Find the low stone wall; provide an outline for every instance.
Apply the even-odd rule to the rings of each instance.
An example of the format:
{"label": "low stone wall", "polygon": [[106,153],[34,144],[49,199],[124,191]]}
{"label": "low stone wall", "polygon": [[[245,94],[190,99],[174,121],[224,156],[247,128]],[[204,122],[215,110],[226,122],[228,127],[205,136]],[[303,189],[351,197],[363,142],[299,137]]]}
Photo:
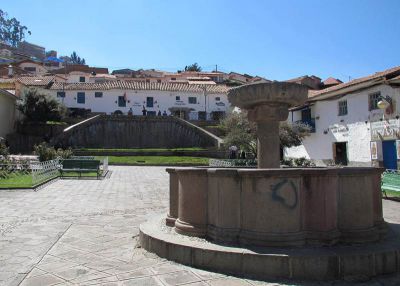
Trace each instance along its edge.
{"label": "low stone wall", "polygon": [[346,243],[359,243],[377,241],[382,238],[385,232],[382,210],[380,183],[381,168],[344,168],[265,169],[219,169],[197,168],[170,168],[166,170],[170,173],[170,212],[167,219],[168,225],[174,225],[177,232],[182,234],[203,237],[219,242],[243,245],[270,246],[331,245],[341,242]]}
{"label": "low stone wall", "polygon": [[76,148],[173,148],[196,147],[217,147],[221,144],[221,139],[200,128],[181,119],[173,117],[154,117],[132,116],[108,116],[102,115],[92,119],[87,120],[84,124],[80,124],[71,127],[63,132],[63,134],[54,140],[54,144]]}

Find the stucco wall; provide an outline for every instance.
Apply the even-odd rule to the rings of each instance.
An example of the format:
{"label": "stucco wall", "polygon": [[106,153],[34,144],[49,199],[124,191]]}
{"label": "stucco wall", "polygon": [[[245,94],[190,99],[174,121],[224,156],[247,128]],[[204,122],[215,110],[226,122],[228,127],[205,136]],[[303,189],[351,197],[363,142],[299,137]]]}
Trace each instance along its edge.
{"label": "stucco wall", "polygon": [[11,96],[0,94],[0,137],[4,137],[3,138],[14,130],[15,116],[15,100]]}
{"label": "stucco wall", "polygon": [[[383,115],[383,110],[375,110],[369,111],[369,94],[380,91],[382,96],[390,96],[395,102],[395,110],[393,114],[389,116],[385,114],[385,118],[393,118],[400,113],[400,95],[399,90],[386,85],[379,85],[355,93],[349,94],[339,99],[320,101],[315,102],[311,107],[312,113],[312,117],[315,118],[316,132],[312,134],[304,140],[303,145],[285,150],[285,157],[304,157],[318,161],[323,160],[333,160],[333,142],[347,142],[347,154],[350,165],[368,165],[371,163],[370,146],[371,137],[370,130],[370,123],[382,119]],[[343,116],[338,116],[338,101],[347,99],[348,114]],[[296,121],[301,119],[301,111],[293,111],[289,116],[289,121]]]}

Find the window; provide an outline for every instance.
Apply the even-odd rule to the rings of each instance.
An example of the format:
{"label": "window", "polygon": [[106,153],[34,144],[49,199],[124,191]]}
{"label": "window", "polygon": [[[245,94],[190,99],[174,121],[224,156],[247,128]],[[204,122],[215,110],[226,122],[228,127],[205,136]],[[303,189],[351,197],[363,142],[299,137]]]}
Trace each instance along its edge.
{"label": "window", "polygon": [[81,77],[79,77],[79,82],[85,82],[85,77],[83,76]]}
{"label": "window", "polygon": [[347,100],[343,100],[338,102],[338,116],[348,115],[346,114],[348,114],[347,105]]}
{"label": "window", "polygon": [[126,101],[124,96],[118,96],[118,106],[121,107],[126,107]]}
{"label": "window", "polygon": [[24,70],[30,72],[36,72],[36,67],[24,67]]}
{"label": "window", "polygon": [[197,98],[195,97],[189,97],[188,100],[189,104],[197,104]]}
{"label": "window", "polygon": [[146,100],[146,107],[153,107],[154,103],[154,101],[153,97],[147,97]]}
{"label": "window", "polygon": [[65,92],[57,92],[57,97],[61,98],[65,98]]}
{"label": "window", "polygon": [[216,101],[220,101],[220,97],[216,97],[215,99]]}
{"label": "window", "polygon": [[177,79],[175,78],[171,78],[171,80],[175,81]]}
{"label": "window", "polygon": [[301,117],[303,122],[307,122],[307,121],[311,120],[311,110],[310,108],[306,108],[306,109],[301,110]]}
{"label": "window", "polygon": [[378,109],[378,108],[377,104],[380,99],[381,96],[380,92],[377,92],[369,94],[369,111],[374,110]]}
{"label": "window", "polygon": [[99,98],[103,97],[103,92],[95,92],[95,98]]}
{"label": "window", "polygon": [[180,101],[180,99],[181,101],[180,96],[176,96],[176,101]]}
{"label": "window", "polygon": [[77,95],[77,103],[80,104],[85,104],[85,93],[83,92],[78,92]]}

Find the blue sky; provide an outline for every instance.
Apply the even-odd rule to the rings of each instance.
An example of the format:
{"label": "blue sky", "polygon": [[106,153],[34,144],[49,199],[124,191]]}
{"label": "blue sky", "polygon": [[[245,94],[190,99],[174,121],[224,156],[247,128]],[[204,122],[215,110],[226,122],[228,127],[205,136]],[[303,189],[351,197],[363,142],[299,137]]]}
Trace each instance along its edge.
{"label": "blue sky", "polygon": [[250,0],[235,1],[221,0],[182,1],[176,0],[139,0],[135,1],[75,0],[9,0],[1,2],[1,8],[11,16],[15,17],[32,31],[32,35],[27,37],[28,41],[56,50],[62,55],[76,51],[92,66],[107,66],[110,70],[122,68],[152,68],[174,71],[197,61],[205,70],[212,70],[217,63],[219,69],[226,72],[233,71],[263,76],[269,79],[282,80],[312,73],[324,79],[331,76],[347,81],[349,77],[354,78],[366,75],[395,66],[400,65],[400,0],[349,0],[345,1],[327,0],[298,0],[260,1]]}

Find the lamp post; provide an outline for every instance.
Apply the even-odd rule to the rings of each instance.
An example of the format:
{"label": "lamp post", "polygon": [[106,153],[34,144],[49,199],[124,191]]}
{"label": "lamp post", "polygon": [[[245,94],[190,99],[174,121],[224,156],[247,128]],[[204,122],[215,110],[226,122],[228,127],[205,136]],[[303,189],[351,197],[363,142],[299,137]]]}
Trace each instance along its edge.
{"label": "lamp post", "polygon": [[207,99],[206,101],[207,97],[206,85],[203,85],[203,93],[205,100],[205,107],[204,105],[205,111],[205,119],[207,122]]}

